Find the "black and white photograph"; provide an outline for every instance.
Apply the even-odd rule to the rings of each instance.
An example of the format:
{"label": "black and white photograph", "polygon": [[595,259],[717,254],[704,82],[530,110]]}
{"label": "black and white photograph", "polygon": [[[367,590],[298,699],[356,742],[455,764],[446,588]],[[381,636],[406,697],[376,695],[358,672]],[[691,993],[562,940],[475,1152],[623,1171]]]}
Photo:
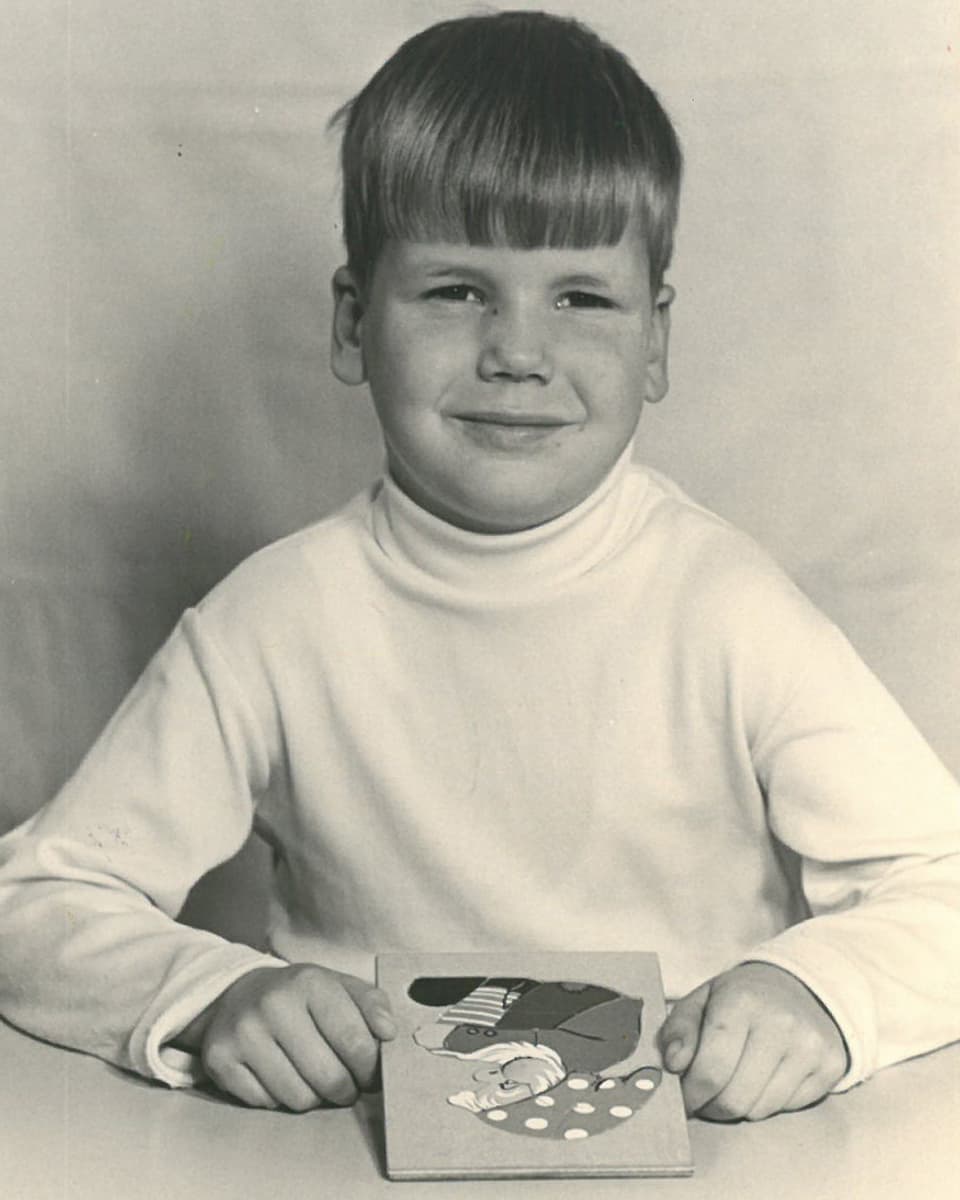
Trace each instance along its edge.
{"label": "black and white photograph", "polygon": [[0,0],[0,1193],[4,1200],[275,1200],[276,1196],[722,1200],[949,1200],[960,1172],[960,10],[954,0],[556,0],[539,8],[464,0]]}

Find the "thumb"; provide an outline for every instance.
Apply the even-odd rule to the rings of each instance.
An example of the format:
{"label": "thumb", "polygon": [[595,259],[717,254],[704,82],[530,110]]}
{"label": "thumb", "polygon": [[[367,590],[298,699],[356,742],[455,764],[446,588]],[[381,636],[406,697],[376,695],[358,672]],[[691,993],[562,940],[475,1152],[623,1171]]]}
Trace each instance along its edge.
{"label": "thumb", "polygon": [[345,976],[343,980],[344,986],[351,996],[364,1018],[371,1032],[381,1041],[393,1039],[397,1033],[397,1026],[393,1016],[389,999],[385,992],[356,977]]}
{"label": "thumb", "polygon": [[658,1034],[658,1042],[666,1069],[675,1074],[683,1073],[692,1062],[698,1046],[703,1015],[710,992],[710,982],[707,981],[675,1003]]}

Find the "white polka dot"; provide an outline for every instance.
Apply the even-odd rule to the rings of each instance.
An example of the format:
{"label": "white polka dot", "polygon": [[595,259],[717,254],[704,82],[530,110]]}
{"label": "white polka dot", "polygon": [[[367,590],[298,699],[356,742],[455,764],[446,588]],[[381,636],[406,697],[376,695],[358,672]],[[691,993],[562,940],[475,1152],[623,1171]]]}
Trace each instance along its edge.
{"label": "white polka dot", "polygon": [[526,1128],[533,1130],[541,1130],[547,1128],[548,1124],[548,1121],[542,1118],[528,1118],[524,1123]]}
{"label": "white polka dot", "polygon": [[604,1090],[608,1090],[616,1086],[616,1081],[612,1079],[605,1079],[598,1085],[600,1089]]}
{"label": "white polka dot", "polygon": [[547,1096],[538,1096],[535,1100],[535,1104],[542,1107],[552,1107],[555,1103],[553,1097]]}
{"label": "white polka dot", "polygon": [[573,1111],[577,1113],[584,1114],[595,1112],[595,1107],[589,1103],[581,1102],[573,1106]]}
{"label": "white polka dot", "polygon": [[590,1135],[587,1130],[580,1128],[572,1128],[565,1131],[564,1136],[565,1140],[574,1140],[586,1138]]}
{"label": "white polka dot", "polygon": [[626,1118],[631,1116],[633,1111],[631,1108],[623,1105],[618,1105],[611,1107],[609,1111],[612,1116],[619,1118]]}
{"label": "white polka dot", "polygon": [[488,1120],[498,1122],[506,1120],[509,1114],[503,1110],[495,1109],[490,1111],[486,1115]]}
{"label": "white polka dot", "polygon": [[635,1081],[634,1085],[637,1089],[645,1091],[653,1090],[656,1086],[654,1081],[648,1078],[640,1078]]}
{"label": "white polka dot", "polygon": [[567,1085],[570,1089],[577,1090],[585,1090],[590,1086],[588,1080],[578,1077],[574,1077],[567,1080]]}

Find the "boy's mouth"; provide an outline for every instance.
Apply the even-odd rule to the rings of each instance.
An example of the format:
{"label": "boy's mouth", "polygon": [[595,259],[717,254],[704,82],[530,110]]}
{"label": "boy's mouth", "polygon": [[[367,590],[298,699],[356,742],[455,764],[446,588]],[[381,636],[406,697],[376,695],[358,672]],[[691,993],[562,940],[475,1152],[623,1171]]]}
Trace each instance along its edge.
{"label": "boy's mouth", "polygon": [[570,427],[574,423],[551,414],[487,410],[458,414],[454,418],[469,439],[487,449],[510,450],[548,440],[562,430]]}
{"label": "boy's mouth", "polygon": [[457,414],[457,419],[463,421],[499,425],[525,427],[559,427],[570,423],[553,414],[540,414],[514,411],[482,410],[480,411]]}

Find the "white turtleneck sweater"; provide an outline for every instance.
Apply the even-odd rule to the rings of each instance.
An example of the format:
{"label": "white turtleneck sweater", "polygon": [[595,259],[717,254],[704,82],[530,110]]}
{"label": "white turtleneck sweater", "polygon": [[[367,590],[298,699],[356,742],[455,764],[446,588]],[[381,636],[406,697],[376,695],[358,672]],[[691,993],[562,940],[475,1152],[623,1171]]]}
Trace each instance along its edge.
{"label": "white turtleneck sweater", "polygon": [[[960,795],[956,784],[842,636],[749,540],[688,500],[664,479],[622,461],[595,494],[563,517],[518,535],[471,535],[423,512],[386,479],[335,515],[252,556],[182,620],[70,782],[51,804],[0,843],[0,1011],[21,1027],[177,1085],[197,1079],[198,1061],[165,1044],[234,979],[253,967],[302,959],[367,976],[378,950],[464,951],[496,948],[658,950],[668,994],[675,997],[743,959],[765,960],[793,972],[817,994],[840,1026],[852,1059],[844,1087],[884,1065],[960,1037]],[[174,921],[196,878],[240,848],[253,824],[275,849],[268,956]]]}

